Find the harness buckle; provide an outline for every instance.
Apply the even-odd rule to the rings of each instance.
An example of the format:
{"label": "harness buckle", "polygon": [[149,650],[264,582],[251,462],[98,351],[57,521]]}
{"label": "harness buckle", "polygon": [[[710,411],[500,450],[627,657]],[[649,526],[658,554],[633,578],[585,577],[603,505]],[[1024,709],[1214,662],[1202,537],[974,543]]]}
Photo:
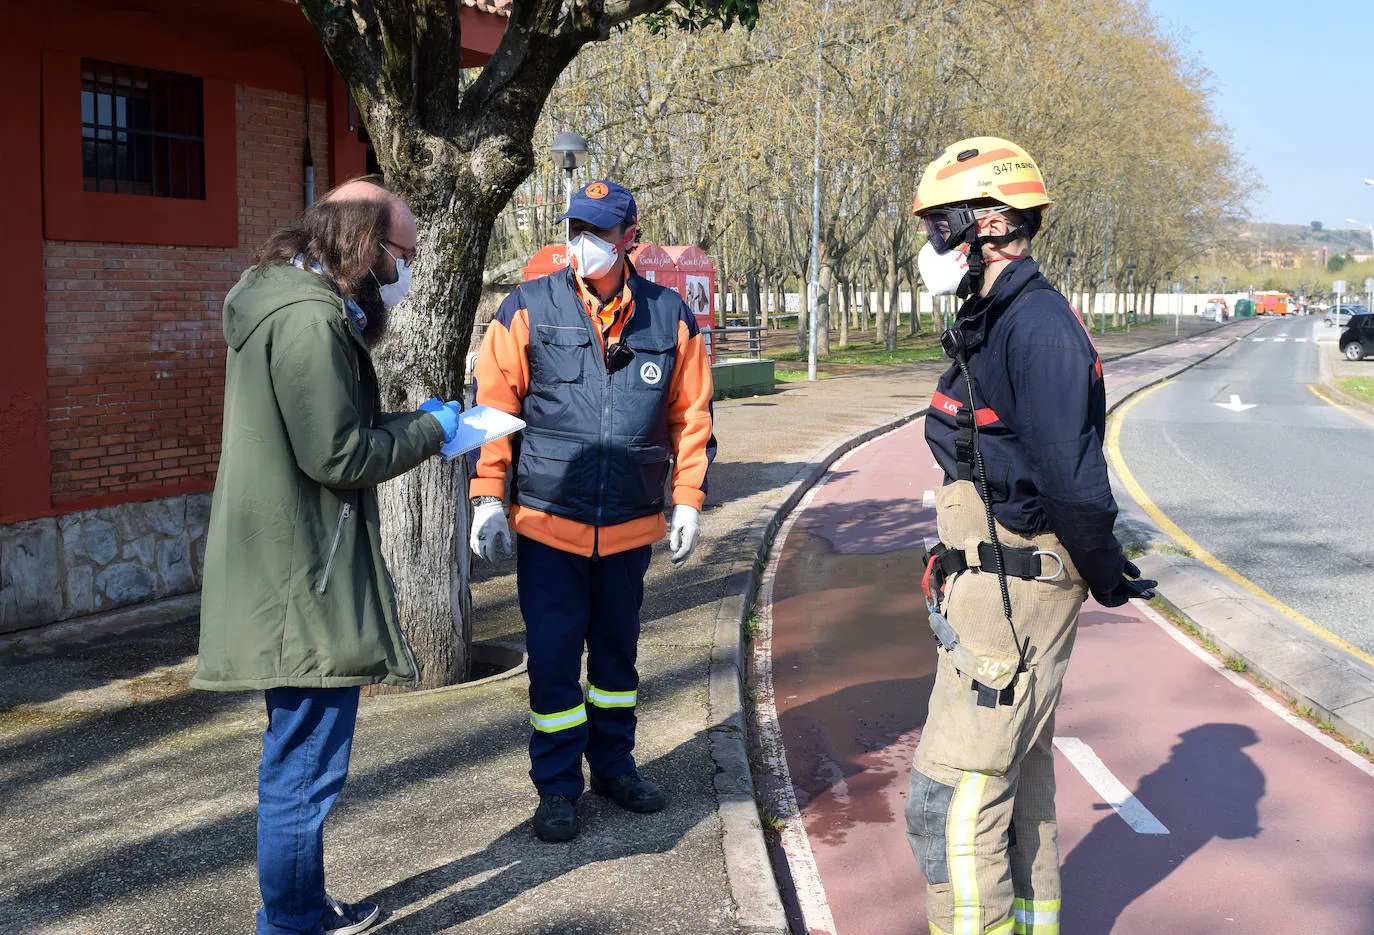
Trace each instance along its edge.
{"label": "harness buckle", "polygon": [[1053,581],[1065,574],[1066,568],[1063,558],[1056,552],[1050,550],[1036,549],[1033,554],[1038,557],[1041,556],[1049,556],[1055,559],[1058,564],[1058,568],[1054,574],[1036,576],[1034,580],[1039,581]]}

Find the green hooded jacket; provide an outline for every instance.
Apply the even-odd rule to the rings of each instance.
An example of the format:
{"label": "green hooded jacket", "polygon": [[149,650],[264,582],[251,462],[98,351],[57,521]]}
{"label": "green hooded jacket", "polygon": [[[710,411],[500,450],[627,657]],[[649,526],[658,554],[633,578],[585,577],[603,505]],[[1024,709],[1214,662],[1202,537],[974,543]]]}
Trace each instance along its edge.
{"label": "green hooded jacket", "polygon": [[445,436],[439,421],[429,413],[381,413],[377,378],[366,346],[348,318],[342,299],[314,274],[282,263],[262,271],[247,270],[224,301],[223,330],[228,343],[222,447],[204,558],[199,663],[191,687],[214,690],[417,684],[418,667],[399,625],[393,585],[383,559],[375,485],[408,471],[439,451]]}

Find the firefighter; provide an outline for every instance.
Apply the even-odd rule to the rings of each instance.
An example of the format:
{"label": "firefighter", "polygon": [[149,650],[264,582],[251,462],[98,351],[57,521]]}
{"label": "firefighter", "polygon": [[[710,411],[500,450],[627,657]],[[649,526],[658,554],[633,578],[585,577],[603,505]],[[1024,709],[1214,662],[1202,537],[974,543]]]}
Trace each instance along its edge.
{"label": "firefighter", "polygon": [[[660,788],[638,774],[633,756],[638,683],[636,657],[644,583],[652,545],[665,534],[664,489],[670,473],[673,503],[670,543],[674,565],[684,565],[697,543],[708,466],[713,454],[711,364],[694,316],[678,294],[637,275],[627,255],[637,239],[637,205],[631,193],[615,183],[597,180],[574,194],[567,213],[569,268],[523,284],[504,301],[484,338],[475,368],[478,403],[520,415],[528,424],[516,448],[505,439],[484,446],[470,490],[475,505],[471,549],[489,561],[510,548],[512,524],[517,537],[517,592],[526,627],[531,724],[530,775],[541,797],[532,826],[544,841],[567,841],[579,833],[575,804],[584,787],[583,757],[591,770],[591,789],[633,813],[655,812],[666,804]],[[508,471],[512,471],[510,521],[502,502]],[[580,680],[584,644],[588,652],[585,697]]]}
{"label": "firefighter", "polygon": [[1113,531],[1117,510],[1102,449],[1106,411],[1101,362],[1080,320],[1028,253],[1050,201],[1039,167],[1024,149],[1004,139],[981,137],[956,142],[929,164],[918,186],[915,209],[927,238],[917,261],[929,291],[966,299],[942,342],[952,364],[940,380],[926,420],[926,439],[946,477],[936,497],[939,542],[928,555],[924,585],[939,650],[929,715],[914,758],[905,813],[909,842],[926,882],[929,931],[942,935],[985,933],[1058,933],[1061,901],[1051,748],[1055,712],[1075,635],[1079,610],[1089,592],[1106,607],[1153,595],[1153,587],[1125,557]]}

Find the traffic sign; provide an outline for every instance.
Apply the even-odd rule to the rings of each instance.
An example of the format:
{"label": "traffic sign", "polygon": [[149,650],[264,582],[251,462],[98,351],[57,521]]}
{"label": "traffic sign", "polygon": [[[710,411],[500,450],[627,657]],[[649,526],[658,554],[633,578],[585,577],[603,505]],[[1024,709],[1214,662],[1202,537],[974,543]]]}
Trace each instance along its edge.
{"label": "traffic sign", "polygon": [[1364,290],[1367,292],[1374,291],[1374,277],[1366,277],[1364,284]]}
{"label": "traffic sign", "polygon": [[1332,291],[1336,294],[1345,294],[1347,290],[1347,285],[1345,280],[1334,280],[1332,286]]}

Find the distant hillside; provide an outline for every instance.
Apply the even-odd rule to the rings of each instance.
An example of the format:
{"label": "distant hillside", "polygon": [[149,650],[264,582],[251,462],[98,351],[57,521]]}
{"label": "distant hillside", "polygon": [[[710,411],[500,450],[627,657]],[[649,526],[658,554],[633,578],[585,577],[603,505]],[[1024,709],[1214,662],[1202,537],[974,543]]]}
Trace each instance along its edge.
{"label": "distant hillside", "polygon": [[1292,249],[1328,247],[1333,254],[1346,253],[1353,250],[1370,251],[1371,243],[1368,230],[1352,229],[1325,229],[1315,232],[1309,225],[1301,225],[1266,223],[1248,223],[1242,225],[1237,239],[1251,245],[1262,246],[1269,249]]}

